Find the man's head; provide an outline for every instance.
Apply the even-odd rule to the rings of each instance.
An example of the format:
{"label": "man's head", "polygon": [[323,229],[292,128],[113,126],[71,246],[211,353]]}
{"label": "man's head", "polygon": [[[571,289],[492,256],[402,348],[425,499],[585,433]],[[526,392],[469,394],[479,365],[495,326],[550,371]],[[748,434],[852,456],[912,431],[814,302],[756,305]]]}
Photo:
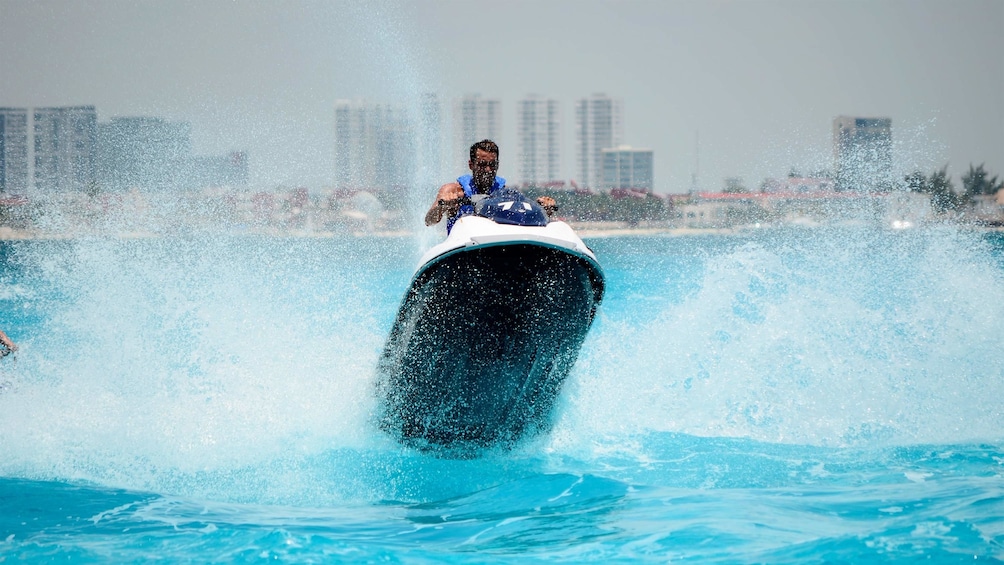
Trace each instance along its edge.
{"label": "man's head", "polygon": [[494,183],[499,164],[498,160],[499,150],[498,146],[492,141],[486,139],[473,144],[470,149],[470,158],[469,165],[473,178],[472,183],[477,189],[487,191]]}

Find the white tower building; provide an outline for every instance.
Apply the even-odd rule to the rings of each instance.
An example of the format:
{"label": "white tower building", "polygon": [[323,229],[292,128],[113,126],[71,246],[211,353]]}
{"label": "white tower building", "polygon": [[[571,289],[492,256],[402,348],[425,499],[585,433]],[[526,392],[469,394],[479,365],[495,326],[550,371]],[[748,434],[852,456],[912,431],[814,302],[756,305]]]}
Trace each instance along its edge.
{"label": "white tower building", "polygon": [[587,187],[594,188],[602,186],[602,150],[615,147],[621,144],[624,136],[623,117],[623,102],[619,99],[612,98],[604,94],[595,94],[587,98],[578,100],[575,109],[575,126],[576,180]]}
{"label": "white tower building", "polygon": [[651,191],[653,187],[653,151],[649,149],[637,149],[626,145],[601,150],[603,158],[603,172],[602,189],[639,189]]}
{"label": "white tower building", "polygon": [[189,177],[195,176],[191,171],[191,125],[186,122],[170,122],[160,118],[136,116],[132,117],[116,117],[107,122],[98,124],[97,178],[104,189],[123,190],[134,188],[161,190],[190,188]]}
{"label": "white tower building", "polygon": [[0,193],[21,193],[26,191],[29,185],[28,152],[28,110],[24,108],[18,108],[0,107]]}
{"label": "white tower building", "polygon": [[411,119],[407,111],[399,106],[358,101],[338,100],[335,104],[335,184],[340,188],[370,190],[400,190],[408,187],[414,178],[415,154],[415,134]]}
{"label": "white tower building", "polygon": [[[453,118],[454,124],[454,146],[449,162],[462,171],[467,169],[469,147],[480,140],[490,139],[498,143],[502,132],[502,123],[501,100],[483,98],[478,94],[472,94],[455,101]],[[504,154],[502,158],[503,163],[507,158]]]}
{"label": "white tower building", "polygon": [[34,113],[34,173],[35,189],[44,192],[82,191],[91,188],[96,181],[95,174],[97,143],[97,114],[94,106],[35,108]]}
{"label": "white tower building", "polygon": [[560,103],[556,100],[543,98],[536,95],[529,95],[517,103],[517,180],[520,184],[541,186],[560,179],[561,155],[561,112]]}
{"label": "white tower building", "polygon": [[833,144],[837,189],[861,191],[888,190],[892,184],[892,138],[890,118],[871,118],[844,116],[837,116],[833,122]]}
{"label": "white tower building", "polygon": [[449,140],[443,140],[443,109],[438,95],[434,93],[426,93],[421,96],[419,108],[418,151],[417,156],[418,164],[418,182],[421,187],[438,186],[443,183],[443,172],[446,167],[444,145],[449,146]]}

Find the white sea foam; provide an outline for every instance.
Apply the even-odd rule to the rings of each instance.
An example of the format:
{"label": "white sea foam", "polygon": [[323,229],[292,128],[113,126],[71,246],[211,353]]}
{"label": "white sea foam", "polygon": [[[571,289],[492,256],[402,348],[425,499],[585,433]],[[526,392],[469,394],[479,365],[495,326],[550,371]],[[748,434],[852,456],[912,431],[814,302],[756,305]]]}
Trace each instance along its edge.
{"label": "white sea foam", "polygon": [[[466,467],[416,467],[398,457],[399,448],[372,426],[374,368],[391,321],[409,279],[414,259],[405,241],[321,241],[237,239],[225,241],[80,242],[57,248],[38,246],[34,264],[52,295],[32,298],[44,304],[46,324],[33,328],[17,363],[2,368],[12,386],[0,395],[0,475],[77,479],[166,492],[227,492],[229,498],[283,500],[295,496],[419,497],[432,486],[445,493],[441,473],[455,473],[458,481],[477,481],[478,473]],[[564,391],[552,433],[516,456],[645,457],[644,437],[651,432],[748,438],[780,444],[875,446],[1001,439],[1004,357],[998,341],[1004,322],[1004,279],[1000,263],[976,237],[948,230],[907,233],[815,230],[751,238],[608,238],[596,244],[608,273],[608,295]]]}
{"label": "white sea foam", "polygon": [[[864,231],[800,232],[750,242],[706,258],[697,290],[681,301],[669,303],[649,321],[639,324],[612,322],[591,336],[581,357],[559,427],[579,431],[555,436],[592,441],[655,430],[711,436],[747,437],[773,442],[830,445],[869,445],[999,439],[1004,423],[998,400],[1004,393],[1004,355],[999,338],[1004,331],[1004,279],[1000,268],[979,237],[945,229],[901,235]],[[652,276],[641,290],[651,296],[674,291],[678,283]],[[670,247],[678,243],[668,238],[663,244]]]}

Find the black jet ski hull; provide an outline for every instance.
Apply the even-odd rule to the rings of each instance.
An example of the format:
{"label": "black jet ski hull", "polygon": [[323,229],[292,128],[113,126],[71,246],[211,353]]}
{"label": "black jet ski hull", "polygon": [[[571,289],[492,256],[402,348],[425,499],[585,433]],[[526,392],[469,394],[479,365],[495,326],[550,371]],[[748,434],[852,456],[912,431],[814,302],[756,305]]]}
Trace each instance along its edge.
{"label": "black jet ski hull", "polygon": [[379,426],[406,445],[459,454],[471,453],[484,448],[509,448],[525,437],[547,430],[558,394],[575,361],[603,295],[603,276],[590,251],[585,253],[536,242],[518,242],[463,246],[433,259],[419,269],[402,304],[378,365]]}

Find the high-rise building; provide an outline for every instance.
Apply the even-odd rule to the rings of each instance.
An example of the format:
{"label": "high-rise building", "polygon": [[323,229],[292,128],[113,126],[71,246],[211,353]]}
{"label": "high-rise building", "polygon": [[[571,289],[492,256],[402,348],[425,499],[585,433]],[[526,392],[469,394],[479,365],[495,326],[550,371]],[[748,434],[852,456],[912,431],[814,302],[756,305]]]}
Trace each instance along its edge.
{"label": "high-rise building", "polygon": [[248,155],[242,151],[232,151],[221,155],[189,157],[188,162],[188,170],[186,186],[193,188],[218,187],[240,187],[248,185],[249,175]]}
{"label": "high-rise building", "polygon": [[335,104],[335,184],[340,188],[374,190],[399,190],[411,185],[415,176],[415,156],[416,148],[414,128],[409,114],[403,107],[362,101],[338,100]]}
{"label": "high-rise building", "polygon": [[557,100],[545,99],[535,95],[531,95],[517,102],[517,181],[523,185],[539,185],[560,180],[561,152],[561,125],[560,104]]}
{"label": "high-rise building", "polygon": [[347,100],[337,100],[335,104],[335,131],[334,162],[335,184],[341,188],[357,188],[363,184],[364,169],[368,169],[363,164],[366,154],[365,149],[369,143],[367,128],[367,115],[360,102],[354,102]]}
{"label": "high-rise building", "polygon": [[24,108],[18,108],[0,107],[0,193],[16,193],[25,192],[29,185],[28,154],[28,110]]}
{"label": "high-rise building", "polygon": [[601,150],[602,160],[602,182],[601,187],[605,189],[639,189],[651,191],[653,187],[653,151],[649,149],[636,149],[629,146],[619,146],[615,148],[606,148]]}
{"label": "high-rise building", "polygon": [[834,161],[837,186],[839,190],[871,191],[878,190],[888,190],[892,184],[892,139],[890,118],[871,118],[840,116],[833,119],[833,141]]}
{"label": "high-rise building", "polygon": [[578,182],[588,187],[599,187],[602,183],[602,150],[616,147],[622,143],[623,135],[623,101],[601,94],[595,94],[590,97],[578,100],[575,109],[575,131],[576,173]]}
{"label": "high-rise building", "polygon": [[97,114],[94,106],[39,108],[34,109],[34,182],[36,190],[46,192],[58,192],[87,190],[96,185],[95,171],[97,144]]}
{"label": "high-rise building", "polygon": [[122,190],[134,188],[159,190],[168,189],[190,188],[197,180],[192,168],[191,141],[191,125],[184,122],[169,122],[155,117],[116,117],[105,123],[98,124],[98,144],[97,177],[102,188],[113,190]]}
{"label": "high-rise building", "polygon": [[[501,100],[483,98],[478,94],[472,94],[463,97],[455,102],[453,119],[454,123],[454,145],[449,162],[461,170],[466,169],[469,158],[469,147],[480,140],[489,139],[498,142],[502,134],[502,123]],[[504,162],[505,158],[504,154],[501,158]]]}
{"label": "high-rise building", "polygon": [[433,93],[427,93],[422,95],[419,106],[419,124],[417,145],[418,151],[416,156],[418,165],[416,181],[422,186],[431,185],[437,186],[442,183],[442,176],[446,163],[444,163],[443,118],[443,110],[439,97]]}

